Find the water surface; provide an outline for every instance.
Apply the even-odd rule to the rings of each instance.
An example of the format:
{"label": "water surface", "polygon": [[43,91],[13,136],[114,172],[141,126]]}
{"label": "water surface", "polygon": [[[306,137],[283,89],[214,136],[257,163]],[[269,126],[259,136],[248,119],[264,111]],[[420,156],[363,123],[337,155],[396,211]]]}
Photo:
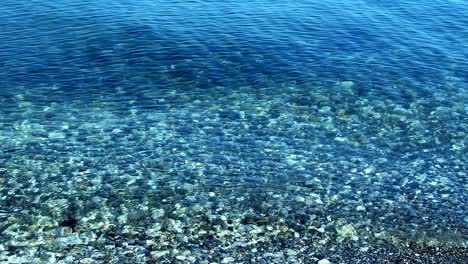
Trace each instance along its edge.
{"label": "water surface", "polygon": [[468,65],[468,3],[464,1],[279,1],[259,0],[243,1],[6,1],[0,6],[0,72],[0,240],[0,259],[6,263],[76,263],[80,261],[148,263],[203,262],[315,263],[326,258],[333,263],[420,261],[424,263],[461,263],[467,258],[466,153]]}

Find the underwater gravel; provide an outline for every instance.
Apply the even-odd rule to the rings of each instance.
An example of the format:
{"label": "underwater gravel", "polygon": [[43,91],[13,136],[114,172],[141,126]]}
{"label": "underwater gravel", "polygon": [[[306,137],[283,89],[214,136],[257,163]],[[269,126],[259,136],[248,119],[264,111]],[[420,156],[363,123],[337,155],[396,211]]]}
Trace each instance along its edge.
{"label": "underwater gravel", "polygon": [[[35,90],[34,95],[24,93],[1,99],[4,105],[14,106],[16,110],[0,116],[0,204],[0,261],[6,263],[327,263],[467,263],[466,150],[466,90],[453,89],[403,103],[393,100],[383,100],[372,94],[358,95],[355,82],[344,81],[333,84],[319,83],[306,87],[283,83],[278,89],[253,90],[248,87],[239,87],[233,92],[220,90],[215,92],[170,90],[156,94],[151,92],[135,97],[118,88],[113,96],[129,99],[125,101],[113,101],[104,96],[90,102],[72,101],[66,104],[37,102],[34,97],[41,96],[40,90]],[[153,100],[154,108],[145,108],[147,100]]]}

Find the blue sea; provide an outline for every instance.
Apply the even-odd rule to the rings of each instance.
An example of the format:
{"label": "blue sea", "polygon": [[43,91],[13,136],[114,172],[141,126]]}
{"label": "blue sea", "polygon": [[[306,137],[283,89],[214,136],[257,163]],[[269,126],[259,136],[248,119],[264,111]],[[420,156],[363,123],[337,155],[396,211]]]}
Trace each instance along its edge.
{"label": "blue sea", "polygon": [[467,111],[468,107],[468,0],[381,1],[377,0],[224,0],[171,0],[95,0],[3,0],[0,5],[0,263],[401,263],[468,263]]}

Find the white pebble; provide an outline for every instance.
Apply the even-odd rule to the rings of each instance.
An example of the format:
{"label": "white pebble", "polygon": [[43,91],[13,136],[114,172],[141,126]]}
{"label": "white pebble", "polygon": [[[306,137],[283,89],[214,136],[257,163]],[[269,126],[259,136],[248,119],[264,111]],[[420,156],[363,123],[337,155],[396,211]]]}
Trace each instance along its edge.
{"label": "white pebble", "polygon": [[347,139],[346,137],[336,137],[334,139],[337,141],[343,142],[348,140]]}
{"label": "white pebble", "polygon": [[53,139],[61,139],[65,138],[65,134],[60,132],[49,132],[48,134],[48,138]]}
{"label": "white pebble", "polygon": [[360,205],[356,207],[356,211],[365,211],[366,208],[364,206]]}
{"label": "white pebble", "polygon": [[374,172],[375,168],[373,167],[369,167],[365,169],[364,172],[365,174],[369,174],[373,172]]}
{"label": "white pebble", "polygon": [[297,202],[305,202],[305,198],[303,197],[296,197],[295,200]]}
{"label": "white pebble", "polygon": [[232,257],[227,257],[223,258],[223,259],[221,263],[230,263],[235,261],[236,260]]}
{"label": "white pebble", "polygon": [[350,88],[354,86],[354,82],[352,81],[341,81],[343,82],[338,82],[338,86],[339,85],[344,88]]}

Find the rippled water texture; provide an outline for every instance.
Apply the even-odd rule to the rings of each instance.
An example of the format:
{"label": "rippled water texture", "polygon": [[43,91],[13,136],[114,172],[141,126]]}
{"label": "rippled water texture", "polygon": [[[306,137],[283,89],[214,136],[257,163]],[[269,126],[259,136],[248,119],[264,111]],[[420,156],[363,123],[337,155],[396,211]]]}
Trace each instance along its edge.
{"label": "rippled water texture", "polygon": [[223,1],[73,1],[3,1],[0,8],[0,263],[329,263],[455,263],[467,263],[467,170],[468,4],[465,0],[403,1],[314,1],[253,0]]}

